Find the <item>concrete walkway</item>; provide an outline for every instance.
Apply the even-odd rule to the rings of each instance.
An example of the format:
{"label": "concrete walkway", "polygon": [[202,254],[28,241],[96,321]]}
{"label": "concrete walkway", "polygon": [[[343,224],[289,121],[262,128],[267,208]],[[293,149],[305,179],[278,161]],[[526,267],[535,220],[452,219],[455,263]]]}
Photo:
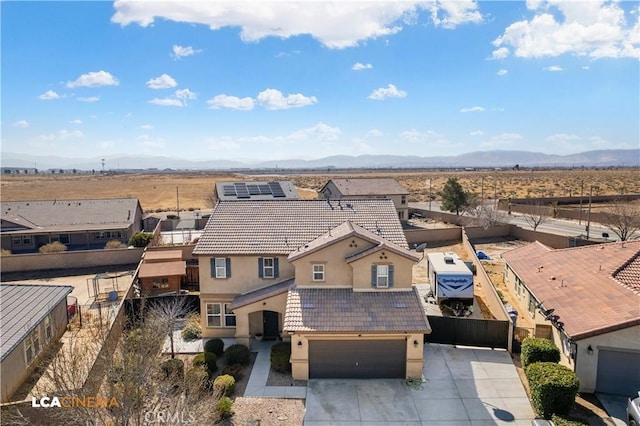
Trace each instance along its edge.
{"label": "concrete walkway", "polygon": [[259,397],[282,398],[292,398],[305,399],[307,392],[307,386],[267,386],[267,382],[270,370],[270,354],[271,346],[277,342],[258,342],[254,341],[251,345],[251,352],[258,352],[257,356],[255,360],[247,386],[245,390],[244,397]]}

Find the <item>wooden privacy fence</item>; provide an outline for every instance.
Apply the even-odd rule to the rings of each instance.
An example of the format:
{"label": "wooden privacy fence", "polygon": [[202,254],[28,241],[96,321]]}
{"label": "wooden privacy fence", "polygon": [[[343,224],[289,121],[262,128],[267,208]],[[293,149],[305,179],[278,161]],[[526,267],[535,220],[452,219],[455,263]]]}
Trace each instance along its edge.
{"label": "wooden privacy fence", "polygon": [[468,318],[452,317],[427,316],[432,329],[431,334],[426,334],[424,339],[425,343],[438,343],[454,345],[471,346],[508,349],[509,337],[509,329],[511,326],[511,322],[507,320],[473,319]]}

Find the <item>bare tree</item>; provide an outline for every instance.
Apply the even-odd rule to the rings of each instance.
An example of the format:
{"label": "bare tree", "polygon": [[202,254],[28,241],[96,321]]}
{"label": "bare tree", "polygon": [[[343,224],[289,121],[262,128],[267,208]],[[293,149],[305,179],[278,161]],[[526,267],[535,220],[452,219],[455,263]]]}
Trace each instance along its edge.
{"label": "bare tree", "polygon": [[171,358],[175,359],[174,337],[174,333],[180,320],[186,316],[190,312],[187,298],[183,296],[176,296],[174,297],[158,299],[150,313],[155,316],[154,320],[157,321],[158,326],[164,330],[164,335],[169,337]]}
{"label": "bare tree", "polygon": [[625,203],[621,201],[616,201],[614,204],[601,214],[601,224],[606,226],[612,230],[618,237],[622,241],[632,240],[640,231],[640,207],[634,205],[630,203]]}
{"label": "bare tree", "polygon": [[489,227],[508,223],[509,219],[508,215],[504,212],[497,209],[493,206],[487,205],[479,205],[473,209],[470,213],[474,218],[473,223],[474,225],[481,226],[485,229],[489,228]]}
{"label": "bare tree", "polygon": [[529,224],[535,232],[538,226],[546,222],[549,218],[549,211],[548,207],[538,202],[525,206],[525,212],[523,213],[523,217],[527,224]]}

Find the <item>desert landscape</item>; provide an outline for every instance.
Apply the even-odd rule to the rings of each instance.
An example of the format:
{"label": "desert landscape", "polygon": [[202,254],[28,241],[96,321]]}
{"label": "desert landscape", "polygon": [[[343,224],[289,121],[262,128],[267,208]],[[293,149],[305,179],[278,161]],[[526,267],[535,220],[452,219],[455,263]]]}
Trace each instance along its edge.
{"label": "desert landscape", "polygon": [[582,188],[583,195],[587,196],[592,185],[593,195],[640,194],[640,169],[563,169],[559,170],[531,170],[447,171],[411,172],[402,170],[343,173],[257,175],[215,172],[138,173],[120,174],[73,174],[5,175],[0,182],[1,197],[4,201],[105,198],[138,198],[146,212],[176,210],[178,202],[180,210],[207,209],[206,195],[212,192],[216,181],[292,180],[303,198],[316,198],[318,190],[332,177],[394,177],[411,192],[409,202],[428,201],[430,192],[434,197],[451,175],[457,177],[465,190],[481,194],[484,187],[484,199],[515,197],[519,198],[530,197],[579,196]]}

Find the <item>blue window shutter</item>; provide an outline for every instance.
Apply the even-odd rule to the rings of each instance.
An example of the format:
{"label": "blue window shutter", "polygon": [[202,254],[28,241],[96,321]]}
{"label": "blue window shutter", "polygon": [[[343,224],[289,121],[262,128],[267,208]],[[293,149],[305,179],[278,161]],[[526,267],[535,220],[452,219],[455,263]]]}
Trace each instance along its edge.
{"label": "blue window shutter", "polygon": [[211,276],[212,278],[216,278],[216,277],[215,258],[211,258],[210,261],[210,262],[211,272],[210,270]]}
{"label": "blue window shutter", "polygon": [[371,270],[371,287],[376,288],[377,286],[377,267],[376,265],[372,265]]}
{"label": "blue window shutter", "polygon": [[259,278],[263,278],[263,258],[260,257],[258,260],[258,267],[259,269],[258,274]]}
{"label": "blue window shutter", "polygon": [[278,258],[274,258],[274,278],[278,278],[279,276],[279,265]]}
{"label": "blue window shutter", "polygon": [[226,278],[230,278],[231,276],[231,260],[230,258],[226,258]]}
{"label": "blue window shutter", "polygon": [[393,265],[389,265],[388,268],[388,287],[390,288],[394,286],[394,269]]}

